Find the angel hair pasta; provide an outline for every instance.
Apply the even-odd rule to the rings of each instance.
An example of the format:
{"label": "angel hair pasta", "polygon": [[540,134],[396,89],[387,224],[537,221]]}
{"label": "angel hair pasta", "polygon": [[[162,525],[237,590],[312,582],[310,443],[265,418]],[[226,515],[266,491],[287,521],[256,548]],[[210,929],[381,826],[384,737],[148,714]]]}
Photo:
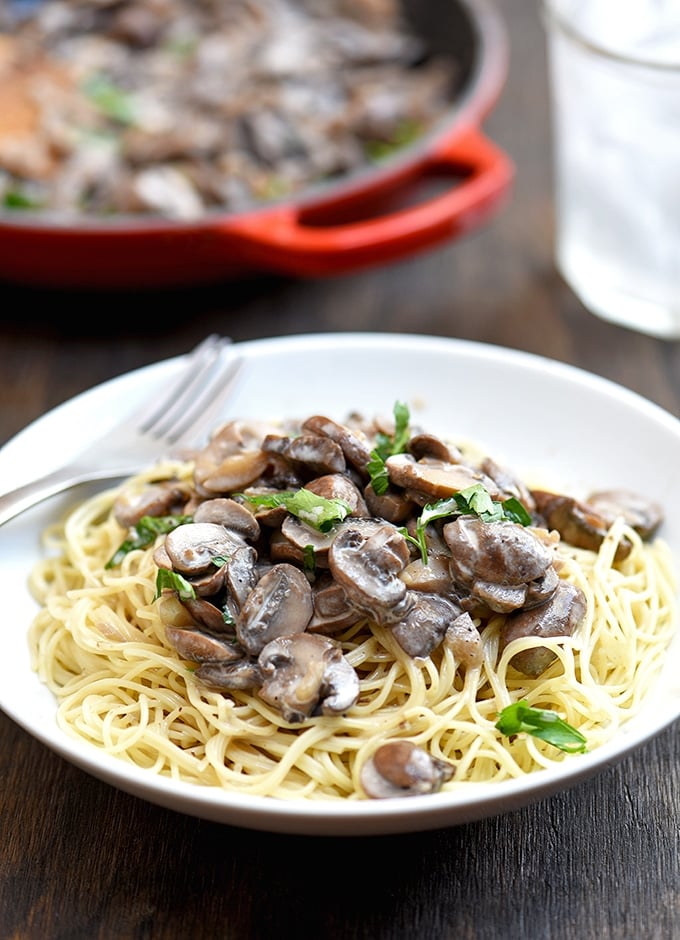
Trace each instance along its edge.
{"label": "angel hair pasta", "polygon": [[356,800],[460,789],[471,783],[508,781],[572,759],[610,739],[639,708],[656,680],[677,622],[674,562],[658,531],[664,520],[660,507],[624,490],[594,493],[583,499],[532,488],[491,458],[412,427],[407,407],[397,404],[389,421],[352,416],[343,423],[316,414],[300,422],[228,422],[189,461],[162,461],[117,488],[90,498],[45,533],[46,555],[31,572],[31,590],[41,606],[29,632],[34,667],[58,700],[57,722],[64,731],[155,774],[232,791],[284,799]]}

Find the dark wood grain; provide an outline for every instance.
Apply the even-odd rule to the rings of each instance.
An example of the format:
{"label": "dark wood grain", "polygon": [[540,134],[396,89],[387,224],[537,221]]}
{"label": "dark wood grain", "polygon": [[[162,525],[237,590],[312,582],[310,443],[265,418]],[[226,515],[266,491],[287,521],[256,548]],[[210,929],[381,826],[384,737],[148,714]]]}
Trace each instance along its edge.
{"label": "dark wood grain", "polygon": [[[294,837],[247,831],[178,815],[119,792],[68,764],[0,715],[0,938],[89,938],[265,938],[288,935],[342,938],[414,938],[659,940],[680,937],[680,808],[678,728],[672,727],[630,757],[591,780],[527,808],[473,824],[420,834],[363,838]],[[481,231],[410,261],[355,275],[305,282],[263,276],[194,290],[115,295],[70,294],[0,286],[0,442],[50,408],[101,381],[156,360],[184,352],[208,332],[226,333],[238,340],[263,336],[338,330],[413,332],[473,339],[545,355],[601,374],[680,414],[680,347],[601,322],[586,312],[555,271],[552,260],[552,215],[549,112],[543,35],[537,5],[529,0],[505,0],[502,6],[511,38],[511,65],[506,88],[486,124],[488,135],[512,155],[518,169],[514,192],[506,207]],[[24,628],[4,621],[2,630]]]}

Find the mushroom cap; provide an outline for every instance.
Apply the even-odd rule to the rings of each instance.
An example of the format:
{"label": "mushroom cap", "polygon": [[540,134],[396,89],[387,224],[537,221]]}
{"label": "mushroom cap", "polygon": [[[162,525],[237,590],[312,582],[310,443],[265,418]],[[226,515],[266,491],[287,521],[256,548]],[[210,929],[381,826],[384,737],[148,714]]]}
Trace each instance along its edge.
{"label": "mushroom cap", "polygon": [[388,471],[390,480],[394,485],[425,494],[429,497],[445,498],[481,482],[495,499],[498,495],[498,489],[491,479],[479,471],[466,465],[432,458],[423,458],[417,461],[409,454],[397,454],[387,458],[385,465]]}
{"label": "mushroom cap", "polygon": [[450,564],[452,575],[455,580],[469,587],[477,580],[498,585],[520,585],[540,578],[552,562],[553,554],[543,542],[534,535],[530,529],[509,520],[486,522],[472,516],[463,515],[443,526],[443,535],[452,555]]}
{"label": "mushroom cap", "polygon": [[257,656],[267,644],[276,638],[305,631],[313,612],[311,586],[301,570],[289,564],[283,563],[272,566],[260,579],[246,599],[236,623],[237,636],[244,649],[251,655]]}
{"label": "mushroom cap", "polygon": [[252,691],[260,688],[262,681],[262,676],[257,662],[249,658],[245,658],[232,662],[225,661],[219,662],[205,662],[199,666],[194,675],[204,685],[213,691],[221,692],[235,690]]}
{"label": "mushroom cap", "polygon": [[440,789],[442,785],[453,777],[455,770],[453,765],[438,758],[434,758],[425,750],[406,740],[394,740],[381,745],[363,765],[360,774],[360,779],[363,789],[370,798],[380,798],[403,797],[433,793]]}
{"label": "mushroom cap", "polygon": [[[542,605],[526,610],[518,611],[507,617],[501,629],[500,640],[500,650],[504,650],[513,640],[526,637],[570,637],[586,616],[587,604],[584,593],[578,586],[566,581],[560,580],[550,599]],[[520,651],[512,657],[511,663],[520,672],[527,676],[534,677],[541,675],[556,658],[554,651],[544,647],[536,647]]]}
{"label": "mushroom cap", "polygon": [[165,540],[165,550],[171,561],[174,569],[185,575],[193,576],[205,573],[213,563],[213,558],[229,556],[234,550],[243,545],[243,541],[229,532],[224,526],[213,523],[197,523],[193,522],[178,526],[167,534]]}
{"label": "mushroom cap", "polygon": [[441,643],[449,627],[461,611],[452,601],[438,594],[417,592],[413,594],[414,602],[412,608],[404,619],[391,626],[391,632],[404,651],[414,658],[426,658]]}
{"label": "mushroom cap", "polygon": [[409,548],[405,538],[392,524],[377,520],[359,520],[363,523],[359,526],[345,521],[344,526],[335,537],[329,549],[329,566],[334,578],[344,589],[350,602],[367,613],[377,622],[381,624],[396,622],[405,616],[413,603],[399,574],[410,560]]}
{"label": "mushroom cap", "polygon": [[662,506],[655,501],[624,489],[613,489],[593,492],[589,495],[586,501],[587,505],[593,508],[610,523],[614,522],[617,517],[622,516],[627,524],[631,526],[644,540],[649,540],[656,534],[664,519],[664,511]]}
{"label": "mushroom cap", "polygon": [[355,703],[359,694],[359,682],[353,667],[345,660],[339,647],[325,636],[306,633],[278,637],[263,648],[258,658],[258,664],[263,677],[263,684],[259,691],[259,696],[273,706],[279,709],[284,719],[291,723],[298,723],[303,721],[318,709],[326,715],[345,711]]}
{"label": "mushroom cap", "polygon": [[253,513],[242,504],[231,498],[217,497],[202,501],[193,512],[193,522],[198,523],[208,522],[222,525],[236,536],[246,541],[255,542],[260,534],[260,526]]}
{"label": "mushroom cap", "polygon": [[314,415],[306,419],[302,425],[303,430],[326,436],[337,443],[341,448],[346,461],[350,465],[363,476],[367,476],[366,468],[370,459],[371,449],[365,434],[357,428],[350,428],[330,418],[319,415]]}
{"label": "mushroom cap", "polygon": [[341,500],[351,507],[350,516],[369,517],[369,512],[363,496],[359,488],[349,477],[342,473],[329,473],[311,480],[305,484],[305,488],[317,495],[330,500],[337,499]]}

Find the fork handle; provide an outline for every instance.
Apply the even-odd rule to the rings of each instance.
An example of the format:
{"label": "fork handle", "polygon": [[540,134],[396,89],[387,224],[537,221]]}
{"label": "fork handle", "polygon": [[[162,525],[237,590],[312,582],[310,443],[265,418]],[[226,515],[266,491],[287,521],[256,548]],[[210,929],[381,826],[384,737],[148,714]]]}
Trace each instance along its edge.
{"label": "fork handle", "polygon": [[125,470],[107,468],[98,470],[85,469],[71,467],[60,468],[38,479],[20,486],[0,496],[0,526],[21,513],[53,495],[64,491],[77,484],[95,480],[114,479],[130,473],[129,467]]}

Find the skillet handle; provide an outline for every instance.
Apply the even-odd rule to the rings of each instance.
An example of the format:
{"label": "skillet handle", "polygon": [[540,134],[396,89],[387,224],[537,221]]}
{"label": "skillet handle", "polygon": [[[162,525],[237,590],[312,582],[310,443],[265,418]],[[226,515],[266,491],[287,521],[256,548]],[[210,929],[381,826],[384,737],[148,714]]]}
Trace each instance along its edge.
{"label": "skillet handle", "polygon": [[[342,197],[309,208],[285,206],[230,220],[229,227],[231,246],[238,244],[239,255],[252,266],[294,276],[319,276],[343,273],[371,265],[389,263],[462,234],[482,224],[504,199],[513,181],[514,167],[508,156],[485,137],[477,127],[470,126],[462,133],[458,130],[454,138],[441,142],[418,168],[416,179],[409,180],[409,185],[427,178],[454,176],[457,181],[442,193],[415,205],[377,216],[338,224],[333,222],[343,204]],[[402,178],[393,185],[394,192],[404,188]],[[358,202],[373,195],[370,188]],[[357,200],[355,195],[353,205],[356,214]],[[323,212],[329,213],[324,222]]]}

